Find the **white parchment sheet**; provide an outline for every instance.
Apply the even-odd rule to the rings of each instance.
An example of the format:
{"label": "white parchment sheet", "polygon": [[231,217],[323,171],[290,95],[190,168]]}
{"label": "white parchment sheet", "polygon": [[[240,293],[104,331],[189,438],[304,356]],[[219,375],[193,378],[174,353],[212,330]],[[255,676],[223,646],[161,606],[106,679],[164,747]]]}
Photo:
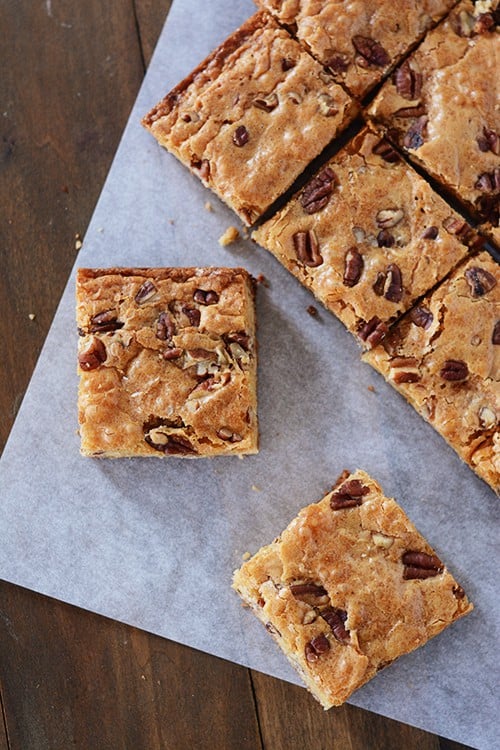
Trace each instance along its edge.
{"label": "white parchment sheet", "polygon": [[[155,142],[139,123],[140,117],[255,9],[250,0],[175,1],[77,260],[80,266],[242,265],[255,275],[263,272],[271,287],[258,289],[260,454],[247,458],[94,460],[80,456],[77,432],[76,326],[74,320],[74,278],[70,279],[1,462],[0,574],[4,579],[284,679],[300,682],[269,636],[230,588],[232,570],[241,564],[242,554],[271,541],[305,504],[321,499],[343,468],[363,467],[398,501],[448,565],[475,604],[475,611],[416,652],[401,659],[356,693],[352,703],[485,750],[497,748],[498,701],[493,678],[498,671],[498,606],[495,591],[498,575],[495,532],[499,505],[495,494],[466,467],[438,435],[374,371],[360,362],[358,346],[335,318],[322,309],[315,320],[305,310],[315,300],[272,257],[246,239],[223,249],[217,240],[228,226],[238,224],[237,218]],[[204,206],[208,199],[215,210],[208,212]]]}

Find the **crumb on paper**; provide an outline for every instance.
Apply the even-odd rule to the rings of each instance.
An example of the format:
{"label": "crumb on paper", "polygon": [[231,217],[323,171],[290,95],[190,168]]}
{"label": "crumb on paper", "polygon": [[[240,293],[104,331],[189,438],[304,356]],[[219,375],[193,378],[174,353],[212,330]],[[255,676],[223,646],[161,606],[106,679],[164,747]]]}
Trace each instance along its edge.
{"label": "crumb on paper", "polygon": [[367,390],[373,393],[377,392],[376,391],[374,386],[372,385],[368,385],[367,388]]}
{"label": "crumb on paper", "polygon": [[318,312],[317,308],[313,305],[309,305],[306,309],[307,313],[313,317],[317,317],[318,316]]}
{"label": "crumb on paper", "polygon": [[175,223],[174,219],[170,218],[169,220],[168,218],[168,223],[173,226]]}
{"label": "crumb on paper", "polygon": [[261,491],[261,488],[258,486],[254,484],[251,488],[252,490],[257,492]]}
{"label": "crumb on paper", "polygon": [[209,212],[213,212],[214,210],[212,205],[208,200],[204,205],[205,210]]}
{"label": "crumb on paper", "polygon": [[220,246],[227,246],[238,240],[240,236],[239,230],[233,226],[229,226],[226,230],[222,236],[218,239]]}
{"label": "crumb on paper", "polygon": [[75,236],[75,249],[78,250],[82,247],[82,242],[81,235],[78,233],[76,233]]}
{"label": "crumb on paper", "polygon": [[250,559],[251,555],[250,552],[246,551],[242,556],[242,560],[246,561],[246,560]]}
{"label": "crumb on paper", "polygon": [[249,231],[247,227],[244,227],[242,230],[241,234],[243,239],[248,239],[250,236]]}
{"label": "crumb on paper", "polygon": [[34,319],[35,321],[36,315],[33,313],[29,313],[28,316],[29,320],[33,321]]}
{"label": "crumb on paper", "polygon": [[97,230],[98,233],[102,233],[104,230],[104,228],[102,227],[98,227]]}
{"label": "crumb on paper", "polygon": [[267,288],[270,286],[269,282],[265,276],[261,273],[257,275],[256,279],[257,283]]}

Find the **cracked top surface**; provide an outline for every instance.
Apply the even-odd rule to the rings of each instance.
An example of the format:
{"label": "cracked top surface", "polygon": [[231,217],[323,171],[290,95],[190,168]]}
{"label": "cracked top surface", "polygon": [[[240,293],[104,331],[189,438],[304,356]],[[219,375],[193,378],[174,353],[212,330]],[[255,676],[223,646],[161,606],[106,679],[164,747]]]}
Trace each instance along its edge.
{"label": "cracked top surface", "polygon": [[[340,318],[351,332],[358,333],[363,324],[375,317],[385,325],[411,306],[415,300],[442,279],[469,251],[465,243],[469,231],[466,225],[417,173],[400,160],[390,146],[368,130],[364,130],[330,161],[330,195],[308,203],[306,189],[298,194],[277,214],[253,233],[252,238],[273,253],[323,304]],[[311,257],[311,243],[317,248],[315,256]],[[301,249],[300,242],[310,243],[306,250]],[[316,210],[322,200],[327,202]]]}
{"label": "cracked top surface", "polygon": [[364,359],[381,372],[384,376],[447,441],[470,466],[498,492],[500,487],[500,267],[486,252],[472,258],[398,323],[380,346],[365,355]]}
{"label": "cracked top surface", "polygon": [[498,200],[500,188],[500,157],[500,115],[497,80],[500,63],[500,39],[491,12],[484,13],[498,3],[479,2],[474,5],[469,1],[461,3],[439,27],[428,34],[424,42],[394,76],[385,84],[369,109],[368,114],[387,128],[391,137],[440,182],[476,210],[481,219],[498,226]]}
{"label": "cracked top surface", "polygon": [[274,0],[256,0],[257,4],[271,12],[283,23],[293,28],[298,39],[308,47],[316,58],[331,69],[336,79],[343,82],[355,97],[362,98],[397,62],[410,47],[453,6],[456,0],[399,0],[396,14],[394,3],[387,0]]}
{"label": "cracked top surface", "polygon": [[142,121],[164,147],[173,153],[241,217],[246,224],[253,223],[292,183],[303,170],[355,115],[356,110],[351,99],[326,71],[265,13],[259,12],[253,16],[204,61],[193,73],[168,94]]}
{"label": "cracked top surface", "polygon": [[255,325],[253,281],[245,270],[236,268],[134,269],[79,269],[77,276],[77,323],[79,330],[79,416],[82,454],[87,455],[114,456],[165,455],[197,456],[236,453],[255,453],[257,448]]}
{"label": "cracked top surface", "polygon": [[352,474],[345,472],[330,493],[319,502],[305,507],[276,540],[259,551],[235,573],[233,586],[264,624],[304,679],[308,687],[325,708],[343,703],[351,693],[393,660],[421,645],[472,608],[462,589],[395,501],[384,496],[379,485],[363,471],[358,470]]}

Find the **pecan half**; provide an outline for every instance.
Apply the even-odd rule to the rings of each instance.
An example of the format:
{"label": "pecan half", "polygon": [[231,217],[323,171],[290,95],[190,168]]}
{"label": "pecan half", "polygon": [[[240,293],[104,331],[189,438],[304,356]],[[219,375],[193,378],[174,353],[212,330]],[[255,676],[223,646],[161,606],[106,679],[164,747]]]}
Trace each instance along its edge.
{"label": "pecan half", "polygon": [[156,323],[156,327],[155,334],[157,338],[164,341],[171,339],[176,332],[175,324],[170,316],[167,312],[161,312]]}
{"label": "pecan half", "polygon": [[445,361],[440,371],[440,376],[445,380],[454,382],[463,381],[468,378],[469,372],[467,364],[462,360],[449,359]]}
{"label": "pecan half", "polygon": [[296,255],[299,261],[309,267],[317,267],[323,263],[323,259],[319,251],[319,245],[314,230],[310,230],[306,232],[298,232],[293,235],[293,241]]}
{"label": "pecan half", "polygon": [[496,131],[483,127],[483,134],[477,137],[477,143],[480,151],[485,152],[490,151],[497,155],[500,153],[500,138]]}
{"label": "pecan half", "polygon": [[290,585],[290,591],[295,598],[300,599],[303,597],[307,597],[311,596],[316,597],[322,597],[328,595],[326,591],[323,586],[311,583],[306,583],[304,584],[294,584]]}
{"label": "pecan half", "polygon": [[330,650],[330,644],[327,638],[324,634],[320,634],[312,639],[312,640],[305,645],[305,657],[307,661],[312,663],[317,661],[319,657]]}
{"label": "pecan half", "polygon": [[473,297],[483,296],[496,286],[497,281],[491,273],[485,269],[480,267],[471,267],[465,271],[465,277],[469,285]]}
{"label": "pecan half", "polygon": [[433,240],[437,238],[439,233],[439,230],[437,226],[430,226],[424,231],[422,235],[421,234],[422,239],[426,239]]}
{"label": "pecan half", "polygon": [[330,501],[330,506],[332,510],[336,510],[358,506],[362,504],[362,498],[370,492],[369,488],[363,485],[359,479],[352,479],[347,481],[337,490],[332,495]]}
{"label": "pecan half", "polygon": [[198,289],[194,291],[193,297],[194,301],[202,305],[206,306],[216,304],[219,300],[219,295],[213,290],[206,290]]}
{"label": "pecan half", "polygon": [[136,294],[134,299],[137,305],[141,305],[151,298],[156,294],[157,290],[156,285],[150,280],[146,280],[141,286]]}
{"label": "pecan half", "polygon": [[492,344],[496,345],[500,345],[500,320],[497,320],[494,326],[492,336]]}
{"label": "pecan half", "polygon": [[410,318],[413,323],[417,326],[423,328],[426,330],[430,327],[433,321],[433,315],[431,311],[424,306],[420,306],[412,309],[410,313]]}
{"label": "pecan half", "polygon": [[415,150],[424,144],[424,133],[428,119],[426,116],[421,116],[410,126],[403,139],[403,144],[405,148]]}
{"label": "pecan half", "polygon": [[78,362],[81,369],[85,371],[88,371],[96,369],[106,360],[107,356],[105,345],[100,339],[93,337],[86,348],[79,352],[78,357]]}
{"label": "pecan half", "polygon": [[352,39],[353,46],[362,58],[367,62],[378,67],[382,67],[388,65],[390,62],[390,58],[383,46],[378,42],[372,38],[359,35],[355,35]]}
{"label": "pecan half", "polygon": [[91,317],[89,330],[92,334],[97,332],[101,333],[114,331],[120,329],[124,326],[123,322],[118,321],[116,312],[113,310],[106,310]]}
{"label": "pecan half", "polygon": [[401,558],[404,566],[403,577],[405,580],[416,579],[423,579],[436,576],[443,571],[444,567],[438,556],[428,554],[423,552],[413,551],[406,551]]}
{"label": "pecan half", "polygon": [[344,285],[348,287],[354,287],[359,281],[363,270],[364,264],[363,258],[356,247],[351,247],[346,253],[345,258],[345,262],[343,280]]}
{"label": "pecan half", "polygon": [[350,631],[346,629],[344,624],[347,619],[347,612],[339,608],[329,607],[320,612],[321,617],[325,620],[330,627],[336,640],[342,644],[347,645],[350,641]]}
{"label": "pecan half", "polygon": [[396,150],[386,141],[382,138],[372,149],[372,153],[378,155],[385,161],[389,163],[395,163],[399,162],[401,158]]}
{"label": "pecan half", "polygon": [[394,74],[394,82],[399,95],[408,100],[417,100],[420,96],[422,84],[422,74],[413,67],[410,64],[408,60],[406,60],[401,67],[396,70]]}
{"label": "pecan half", "polygon": [[365,342],[371,347],[378,345],[385,337],[389,329],[388,328],[387,324],[382,321],[376,315],[367,321],[362,321],[358,329],[357,333],[360,339]]}
{"label": "pecan half", "polygon": [[233,134],[232,138],[233,142],[237,147],[241,147],[245,145],[249,140],[249,133],[244,125],[239,125],[236,129]]}
{"label": "pecan half", "polygon": [[304,210],[308,214],[312,214],[324,208],[328,203],[332,194],[336,178],[334,172],[327,166],[313,178],[305,187],[299,198],[300,203]]}
{"label": "pecan half", "polygon": [[253,105],[257,108],[269,112],[273,110],[278,106],[279,102],[277,94],[274,92],[269,93],[271,94],[265,95],[258,95],[253,101]]}

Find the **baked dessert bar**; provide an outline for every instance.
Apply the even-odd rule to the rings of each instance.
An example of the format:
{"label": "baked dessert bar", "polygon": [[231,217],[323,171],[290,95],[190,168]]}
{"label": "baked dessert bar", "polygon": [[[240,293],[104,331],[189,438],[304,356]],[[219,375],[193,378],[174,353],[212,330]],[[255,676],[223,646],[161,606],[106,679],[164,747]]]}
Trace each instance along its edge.
{"label": "baked dessert bar", "polygon": [[466,203],[475,214],[500,240],[499,219],[500,184],[500,118],[498,104],[498,73],[500,61],[499,13],[496,2],[480,1],[473,3],[467,0],[454,9],[444,23],[428,34],[421,46],[403,64],[383,87],[368,110],[368,115],[384,127],[389,137],[458,199]]}
{"label": "baked dessert bar", "polygon": [[281,22],[293,30],[298,40],[306,46],[317,59],[331,70],[337,80],[342,81],[354,97],[361,98],[392,69],[408,50],[422,38],[427,30],[436,24],[455,4],[456,0],[401,0],[396,5],[388,0],[366,0],[346,3],[341,0],[256,0],[257,5],[268,10]]}
{"label": "baked dessert bar", "polygon": [[354,117],[357,109],[352,100],[325,70],[283,29],[266,13],[260,11],[249,19],[172,91],[143,119],[143,123],[164,147],[170,151],[238,214],[247,225],[251,224],[286,190],[303,170]]}
{"label": "baked dessert bar", "polygon": [[213,456],[223,454],[249,454],[257,452],[256,382],[256,354],[253,279],[242,268],[110,268],[106,269],[79,269],[76,282],[79,374],[79,417],[82,454],[89,456],[114,457],[147,456]]}
{"label": "baked dessert bar", "polygon": [[398,657],[422,645],[472,608],[463,590],[395,501],[384,496],[379,485],[362,470],[350,474],[345,471],[335,486],[320,502],[305,507],[274,542],[262,548],[235,573],[233,586],[273,636],[314,696],[326,709],[343,703],[357,689]]}
{"label": "baked dessert bar", "polygon": [[471,258],[396,324],[381,345],[364,355],[364,360],[381,372],[384,376],[448,442],[465,462],[498,492],[500,487],[500,267],[486,252]]}
{"label": "baked dessert bar", "polygon": [[273,253],[325,306],[342,320],[349,330],[368,346],[378,343],[388,330],[388,325],[447,274],[468,252],[468,243],[477,241],[477,236],[468,226],[395,151],[389,144],[366,128],[320,170],[305,187],[277,214],[253,233],[253,239]]}

